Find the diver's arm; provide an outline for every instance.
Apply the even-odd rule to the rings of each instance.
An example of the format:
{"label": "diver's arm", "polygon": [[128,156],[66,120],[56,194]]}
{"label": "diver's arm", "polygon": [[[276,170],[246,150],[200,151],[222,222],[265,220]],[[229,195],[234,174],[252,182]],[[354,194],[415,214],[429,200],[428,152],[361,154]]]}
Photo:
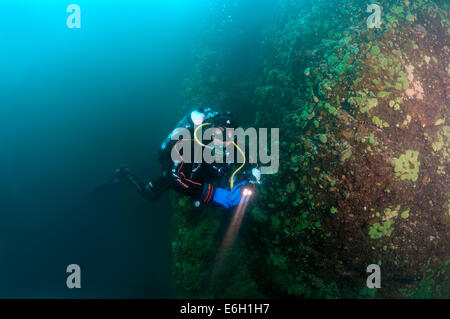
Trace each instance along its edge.
{"label": "diver's arm", "polygon": [[192,172],[192,164],[185,163],[178,144],[180,142],[184,140],[179,140],[174,143],[173,147],[178,155],[178,158],[176,159],[171,158],[172,162],[172,166],[168,175],[172,182],[174,188],[177,192],[199,199],[204,200],[208,194],[208,188],[211,193],[212,185],[195,180],[193,180],[190,176]]}
{"label": "diver's arm", "polygon": [[186,178],[183,172],[181,164],[175,165],[172,171],[172,177],[174,181],[174,189],[181,193],[199,199],[203,204],[213,203],[228,209],[235,207],[240,203],[242,198],[241,194],[242,186],[246,185],[249,181],[243,181],[236,185],[232,190],[218,187],[216,185],[208,183],[199,183]]}
{"label": "diver's arm", "polygon": [[202,203],[207,204],[211,202],[218,202],[214,200],[216,194],[221,191],[221,189],[212,184],[206,183],[201,184],[191,180],[187,179],[184,174],[179,174],[183,172],[177,172],[177,168],[174,168],[172,172],[172,177],[174,184],[174,189],[180,193],[199,199]]}
{"label": "diver's arm", "polygon": [[205,184],[198,181],[193,180],[186,177],[189,174],[185,168],[186,167],[183,161],[174,164],[169,175],[169,177],[172,181],[173,186],[175,190],[183,194],[198,198],[202,198],[201,197]]}

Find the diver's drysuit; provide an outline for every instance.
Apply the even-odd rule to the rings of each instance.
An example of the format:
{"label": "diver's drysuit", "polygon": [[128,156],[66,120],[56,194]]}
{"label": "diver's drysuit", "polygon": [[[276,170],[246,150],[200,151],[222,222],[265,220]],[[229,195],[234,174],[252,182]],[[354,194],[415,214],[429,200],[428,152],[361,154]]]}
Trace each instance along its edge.
{"label": "diver's drysuit", "polygon": [[[203,162],[199,163],[185,162],[178,148],[182,139],[172,139],[172,136],[178,133],[180,129],[187,129],[190,133],[192,140],[191,146],[194,146],[194,129],[203,123],[210,122],[216,127],[221,129],[228,128],[236,128],[236,124],[230,112],[214,112],[209,108],[197,110],[186,115],[164,141],[158,156],[158,160],[162,167],[162,176],[146,184],[142,182],[124,166],[116,170],[116,177],[126,181],[134,187],[142,196],[151,201],[155,200],[163,193],[171,188],[183,194],[191,196],[195,200],[197,204],[204,203],[215,202],[221,204],[227,208],[234,207],[233,201],[237,202],[240,197],[240,186],[244,185],[246,182],[236,185],[233,194],[227,194],[231,177],[236,168],[234,164],[224,162],[220,163],[214,162],[210,164]],[[249,177],[252,173],[247,169],[242,171],[241,180]],[[179,156],[179,160],[175,161],[172,158],[172,150],[174,147]]]}

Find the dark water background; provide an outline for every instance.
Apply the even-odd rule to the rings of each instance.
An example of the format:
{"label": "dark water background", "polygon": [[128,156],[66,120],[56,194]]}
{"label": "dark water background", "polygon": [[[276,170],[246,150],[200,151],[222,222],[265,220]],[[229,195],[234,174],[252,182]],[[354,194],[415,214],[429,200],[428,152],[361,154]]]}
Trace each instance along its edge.
{"label": "dark water background", "polygon": [[[156,204],[146,202],[126,187],[114,187],[92,197],[90,191],[109,176],[119,164],[126,163],[139,175],[146,179],[157,174],[160,169],[154,159],[161,142],[179,119],[183,80],[193,69],[193,50],[202,38],[205,22],[211,16],[210,1],[162,1],[75,1],[81,8],[81,29],[68,29],[66,25],[66,8],[72,1],[14,1],[2,1],[0,10],[0,298],[129,297],[168,297],[176,295],[171,276],[170,228],[172,215],[169,194]],[[263,22],[271,13],[260,1],[224,1],[241,6],[228,34],[223,32],[217,39],[227,51],[229,62],[237,72],[249,72],[244,67],[256,68],[259,35]],[[82,289],[69,290],[66,286],[66,266],[72,263],[79,264],[82,272]],[[217,18],[225,13],[217,12]]]}

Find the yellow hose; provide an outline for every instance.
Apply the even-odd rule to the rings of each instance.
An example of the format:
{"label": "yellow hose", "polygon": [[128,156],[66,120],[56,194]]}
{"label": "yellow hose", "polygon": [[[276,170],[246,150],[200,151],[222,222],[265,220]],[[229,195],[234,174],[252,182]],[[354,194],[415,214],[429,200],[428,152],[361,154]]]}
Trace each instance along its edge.
{"label": "yellow hose", "polygon": [[[237,148],[243,157],[244,160],[240,167],[235,170],[230,178],[230,189],[233,189],[234,185],[234,177],[236,174],[236,173],[240,171],[246,163],[246,158],[245,154],[237,144],[233,141],[233,145]],[[201,142],[198,138],[197,135],[197,131],[202,127],[207,125],[211,125],[211,123],[204,123],[200,125],[194,130],[194,140],[200,145],[204,147],[206,147],[206,145],[202,143]]]}
{"label": "yellow hose", "polygon": [[199,125],[194,131],[194,140],[199,144],[204,147],[206,147],[206,145],[200,142],[200,141],[197,137],[197,131],[202,127],[207,125],[211,125],[211,123],[206,123]]}
{"label": "yellow hose", "polygon": [[234,180],[233,182],[234,176],[238,171],[242,169],[242,168],[246,163],[246,159],[245,154],[235,142],[233,140],[233,145],[238,149],[243,157],[244,161],[243,162],[239,168],[235,170],[230,179],[230,189],[233,189],[234,185]]}

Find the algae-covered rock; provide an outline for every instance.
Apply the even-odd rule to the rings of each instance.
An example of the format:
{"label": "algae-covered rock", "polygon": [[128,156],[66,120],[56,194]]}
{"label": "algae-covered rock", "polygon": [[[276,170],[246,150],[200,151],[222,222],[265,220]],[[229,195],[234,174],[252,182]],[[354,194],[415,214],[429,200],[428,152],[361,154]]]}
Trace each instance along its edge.
{"label": "algae-covered rock", "polygon": [[[438,1],[384,1],[381,28],[367,29],[367,1],[313,1],[307,13],[299,1],[280,1],[275,17],[263,32],[261,79],[251,91],[253,95],[248,105],[258,110],[257,126],[280,128],[280,169],[277,174],[265,176],[256,202],[244,219],[235,255],[246,257],[230,266],[230,273],[239,274],[224,278],[223,286],[237,287],[237,279],[245,290],[235,289],[238,296],[334,298],[403,297],[449,297],[449,229],[450,205],[448,105],[449,43],[449,7]],[[213,251],[220,241],[220,229],[227,226],[218,216],[206,218],[196,224],[187,223],[193,216],[181,210],[177,213],[185,230],[178,232],[174,251],[179,283],[191,296],[203,295],[190,276],[200,281],[205,276]],[[382,272],[382,288],[374,290],[366,287],[367,267],[371,264],[379,264]],[[218,287],[213,294],[217,297],[224,296],[226,290]],[[231,93],[222,88],[225,97]],[[185,239],[188,243],[179,249]]]}

